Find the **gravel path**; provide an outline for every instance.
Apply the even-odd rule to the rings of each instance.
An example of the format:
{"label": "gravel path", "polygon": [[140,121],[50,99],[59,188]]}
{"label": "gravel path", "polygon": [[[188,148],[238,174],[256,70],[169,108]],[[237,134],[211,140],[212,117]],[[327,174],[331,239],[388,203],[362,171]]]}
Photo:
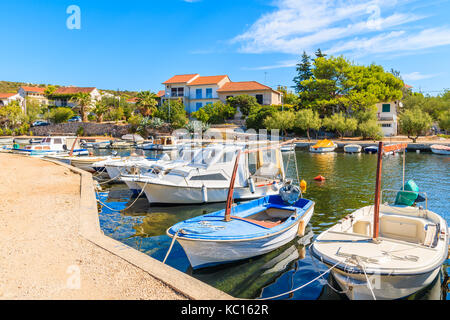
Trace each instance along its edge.
{"label": "gravel path", "polygon": [[79,215],[76,209],[79,205],[80,176],[63,167],[44,161],[17,155],[0,154],[0,299],[186,299],[184,297],[147,273],[88,241],[78,235]]}

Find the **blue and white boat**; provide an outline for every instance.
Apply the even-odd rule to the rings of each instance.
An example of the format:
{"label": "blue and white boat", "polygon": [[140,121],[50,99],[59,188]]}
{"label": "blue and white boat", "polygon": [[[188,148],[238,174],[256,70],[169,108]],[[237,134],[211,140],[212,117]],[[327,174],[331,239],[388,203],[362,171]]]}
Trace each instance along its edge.
{"label": "blue and white boat", "polygon": [[37,157],[41,157],[51,155],[66,155],[70,154],[76,156],[85,155],[89,155],[89,151],[80,147],[78,143],[78,137],[73,137],[56,136],[50,137],[43,138],[41,142],[37,144],[28,145],[23,148],[13,148],[12,151],[14,153],[24,154]]}
{"label": "blue and white boat", "polygon": [[[258,153],[263,150],[269,150],[274,147],[268,148],[239,151],[236,157],[228,191],[226,208],[222,210],[190,219],[176,224],[167,230],[166,234],[173,238],[172,244],[176,239],[183,248],[193,269],[207,267],[241,260],[265,254],[278,248],[293,240],[297,236],[303,236],[307,225],[314,211],[314,201],[300,198],[301,190],[286,180],[278,195],[269,195],[247,202],[238,204],[233,206],[234,190],[241,154]],[[276,148],[278,152],[281,145]]]}
{"label": "blue and white boat", "polygon": [[177,235],[176,239],[184,249],[193,269],[202,268],[249,258],[265,254],[278,248],[293,240],[297,236],[303,236],[307,225],[314,211],[314,202],[306,199],[300,199],[291,205],[284,202],[280,195],[272,195],[234,206],[231,210],[231,219],[228,223],[224,218],[226,209],[197,217],[178,223],[167,230],[167,234],[172,238]]}

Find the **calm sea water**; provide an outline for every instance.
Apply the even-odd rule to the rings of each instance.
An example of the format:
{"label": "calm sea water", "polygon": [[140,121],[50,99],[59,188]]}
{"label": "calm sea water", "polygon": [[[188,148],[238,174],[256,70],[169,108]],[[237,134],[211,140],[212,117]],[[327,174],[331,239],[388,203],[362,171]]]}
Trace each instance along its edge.
{"label": "calm sea water", "polygon": [[[326,267],[310,256],[309,247],[314,237],[354,210],[373,203],[377,155],[336,153],[324,154],[314,154],[304,151],[296,151],[296,156],[300,178],[307,181],[308,187],[304,197],[316,202],[315,213],[310,222],[307,234],[266,255],[231,264],[201,270],[193,271],[181,246],[176,242],[166,263],[171,266],[238,298],[261,298],[270,297],[297,288],[318,276]],[[131,208],[123,212],[117,212],[102,206],[100,214],[100,224],[105,234],[162,261],[172,240],[165,234],[165,230],[177,222],[224,208],[224,204],[168,207],[151,207],[144,196]],[[406,180],[414,179],[421,191],[426,191],[428,198],[428,207],[443,216],[450,223],[449,197],[450,183],[450,157],[424,153],[407,153],[406,162]],[[335,292],[336,284],[330,279],[325,278],[289,295],[284,295],[278,299],[346,299],[343,295]],[[400,189],[402,185],[402,157],[398,155],[383,158],[382,189]],[[100,200],[112,208],[118,210],[125,208],[134,200],[125,185],[106,186],[105,191],[98,195]],[[430,287],[410,298],[414,299],[447,299],[450,295],[442,283],[450,269],[448,259],[442,273]],[[288,175],[295,177],[294,154],[285,153],[285,163],[289,162]],[[319,174],[325,177],[326,181],[318,183],[312,179]],[[392,201],[394,194],[392,193],[386,198]]]}

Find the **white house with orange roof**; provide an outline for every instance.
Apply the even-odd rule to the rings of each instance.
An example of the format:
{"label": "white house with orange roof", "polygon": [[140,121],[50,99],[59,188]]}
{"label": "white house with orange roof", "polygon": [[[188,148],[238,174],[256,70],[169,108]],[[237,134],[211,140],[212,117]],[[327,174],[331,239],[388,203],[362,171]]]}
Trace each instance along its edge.
{"label": "white house with orange roof", "polygon": [[71,98],[78,93],[88,93],[91,97],[91,105],[94,106],[96,102],[100,101],[102,96],[96,87],[58,87],[52,94],[53,102],[55,106],[60,107],[75,107],[77,103],[71,102]]}
{"label": "white house with orange roof", "polygon": [[255,81],[239,82],[232,82],[227,75],[211,76],[201,76],[198,74],[187,74],[185,75],[177,75],[164,82],[165,88],[165,94],[162,98],[163,102],[172,99],[182,99],[188,113],[194,112],[208,104],[212,104],[218,101],[226,102],[226,98],[246,94],[254,96],[260,104],[266,105],[275,104],[281,104],[281,93],[267,86],[261,84]]}
{"label": "white house with orange roof", "polygon": [[39,102],[41,104],[43,104],[48,105],[49,103],[47,96],[45,94],[46,87],[30,86],[23,86],[19,88],[18,92],[22,98],[26,101],[27,98],[32,99]]}
{"label": "white house with orange roof", "polygon": [[9,104],[13,101],[18,101],[22,107],[23,105],[23,98],[17,93],[0,93],[0,108]]}

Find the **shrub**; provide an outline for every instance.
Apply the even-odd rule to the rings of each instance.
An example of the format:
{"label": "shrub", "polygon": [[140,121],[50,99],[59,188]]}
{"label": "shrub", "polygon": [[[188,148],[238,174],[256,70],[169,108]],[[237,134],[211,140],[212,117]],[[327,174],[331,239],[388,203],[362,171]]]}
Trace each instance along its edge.
{"label": "shrub", "polygon": [[432,120],[431,116],[427,113],[420,110],[421,109],[415,108],[417,109],[412,109],[404,111],[399,117],[399,121],[401,132],[407,135],[409,139],[413,139],[414,144],[420,135],[425,134],[427,130],[429,130],[432,124]]}
{"label": "shrub", "polygon": [[337,132],[340,138],[341,138],[348,132],[350,133],[355,132],[358,126],[358,122],[356,119],[347,117],[344,114],[340,113],[336,113],[331,116],[331,117],[323,119],[323,124],[328,130]]}
{"label": "shrub", "polygon": [[220,101],[218,101],[213,104],[208,104],[197,111],[192,113],[192,116],[204,123],[218,124],[226,122],[224,121],[235,116],[236,110],[235,108],[228,104],[225,104]]}
{"label": "shrub", "polygon": [[255,97],[248,95],[243,94],[245,95],[239,95],[235,97],[231,97],[227,99],[227,103],[234,109],[237,111],[239,107],[239,109],[242,114],[248,117],[252,110],[253,109],[260,106],[257,101]]}
{"label": "shrub", "polygon": [[49,114],[49,119],[54,123],[62,123],[67,121],[72,117],[75,115],[75,114],[71,108],[61,107],[57,107],[59,108],[53,109],[51,110]]}
{"label": "shrub", "polygon": [[381,129],[376,120],[367,120],[369,121],[362,122],[359,124],[358,129],[364,139],[381,140],[382,140],[383,136],[382,130]]}
{"label": "shrub", "polygon": [[83,136],[85,135],[85,131],[83,126],[79,126],[76,132],[76,135],[79,136]]}
{"label": "shrub", "polygon": [[267,117],[272,116],[277,112],[277,106],[270,105],[268,106],[261,106],[253,108],[250,113],[246,120],[246,127],[249,128],[257,130],[265,128],[264,123],[264,122]]}

